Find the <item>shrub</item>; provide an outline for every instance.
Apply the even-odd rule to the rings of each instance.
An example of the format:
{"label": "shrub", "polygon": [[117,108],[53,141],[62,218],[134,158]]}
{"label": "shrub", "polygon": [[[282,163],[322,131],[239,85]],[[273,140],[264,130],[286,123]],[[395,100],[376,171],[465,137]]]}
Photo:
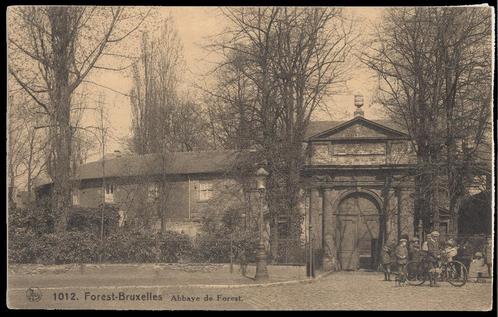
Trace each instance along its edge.
{"label": "shrub", "polygon": [[55,264],[78,263],[94,263],[98,261],[99,249],[100,240],[94,235],[90,233],[75,231],[68,231],[64,235],[54,238],[58,241],[53,255]]}
{"label": "shrub", "polygon": [[20,228],[13,230],[9,228],[8,249],[8,256],[9,262],[14,263],[36,263],[36,258],[34,252],[33,254],[32,245],[36,238],[35,234],[33,232]]}
{"label": "shrub", "polygon": [[157,237],[160,251],[160,255],[159,262],[168,262],[173,263],[192,258],[193,250],[193,245],[192,241],[189,236],[180,233],[168,231],[163,234],[158,234]]}
{"label": "shrub", "polygon": [[95,236],[82,232],[67,232],[63,235],[59,235],[51,233],[39,235],[29,231],[23,231],[9,237],[9,261],[13,263],[29,263],[52,264],[81,263],[94,263],[98,258],[98,241]]}
{"label": "shrub", "polygon": [[128,263],[177,262],[188,257],[192,252],[192,243],[190,239],[187,235],[169,231],[162,234],[152,235],[138,231],[126,232],[122,231],[107,236],[104,244],[103,255],[104,260],[113,263]]}
{"label": "shrub", "polygon": [[9,234],[14,235],[16,230],[20,229],[34,232],[32,233],[41,234],[53,232],[54,224],[54,218],[53,213],[48,209],[34,206],[27,208],[17,208],[9,207],[8,219],[9,229]]}
{"label": "shrub", "polygon": [[230,261],[230,240],[226,239],[223,240],[219,239],[214,239],[206,235],[201,235],[196,239],[195,256],[195,260],[197,261],[215,263],[225,263]]}
{"label": "shrub", "polygon": [[[102,223],[102,208],[74,207],[70,209],[67,222],[67,229],[73,231],[82,231],[91,232],[96,235],[100,235]],[[116,230],[119,218],[117,208],[112,205],[106,205],[104,211],[104,235],[108,235]]]}

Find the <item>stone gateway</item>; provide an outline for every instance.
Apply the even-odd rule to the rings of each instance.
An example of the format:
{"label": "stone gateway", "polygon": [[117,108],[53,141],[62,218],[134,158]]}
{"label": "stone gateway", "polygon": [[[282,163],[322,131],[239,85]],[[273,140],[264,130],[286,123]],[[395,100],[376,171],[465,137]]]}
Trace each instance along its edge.
{"label": "stone gateway", "polygon": [[413,237],[415,232],[414,195],[414,187],[412,173],[416,159],[409,136],[404,129],[388,121],[372,121],[363,117],[363,112],[359,109],[352,120],[344,122],[312,122],[306,139],[307,157],[306,164],[302,172],[304,183],[308,184],[307,190],[308,208],[308,224],[311,228],[309,233],[313,242],[313,249],[322,251],[323,257],[321,261],[324,269],[344,270],[375,269],[380,252],[380,247],[383,243],[394,244],[402,233]]}

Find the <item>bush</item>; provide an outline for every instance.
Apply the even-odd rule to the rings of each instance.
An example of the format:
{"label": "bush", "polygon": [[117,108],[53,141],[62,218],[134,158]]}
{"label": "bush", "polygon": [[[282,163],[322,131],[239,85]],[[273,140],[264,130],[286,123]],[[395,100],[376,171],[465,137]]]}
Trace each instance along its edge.
{"label": "bush", "polygon": [[15,235],[17,230],[21,230],[32,231],[33,233],[40,234],[49,233],[53,232],[54,226],[54,217],[52,212],[48,209],[43,208],[34,206],[35,207],[23,208],[17,208],[9,207],[8,220],[9,235]]}
{"label": "bush", "polygon": [[82,232],[67,232],[62,235],[53,234],[51,233],[39,235],[29,231],[19,231],[9,237],[9,261],[13,263],[29,263],[52,264],[83,263],[92,263],[97,261],[98,257],[98,239],[93,235]]}
{"label": "bush", "polygon": [[168,262],[173,263],[192,258],[193,252],[193,245],[192,241],[189,236],[175,232],[168,231],[163,234],[160,234],[156,237],[159,241],[160,258],[159,259],[160,262]]}
{"label": "bush", "polygon": [[24,229],[18,228],[14,230],[9,229],[8,248],[8,256],[9,262],[16,263],[35,263],[36,259],[35,255],[32,249],[32,245],[36,239],[36,235],[32,232]]}
{"label": "bush", "polygon": [[[70,209],[67,222],[67,229],[71,231],[80,231],[91,232],[96,235],[100,235],[102,223],[102,208],[74,207]],[[105,205],[104,214],[104,235],[108,235],[116,230],[118,223],[119,215],[118,217],[117,207],[112,205]]]}
{"label": "bush", "polygon": [[230,261],[230,255],[232,255],[233,260],[237,262],[240,254],[244,252],[247,261],[251,262],[255,261],[255,257],[258,244],[258,241],[250,236],[245,236],[241,235],[230,241],[230,239],[223,239],[215,238],[209,235],[201,235],[196,238],[195,255],[194,261],[213,263],[226,263]]}
{"label": "bush", "polygon": [[138,231],[131,232],[122,232],[111,234],[106,238],[103,251],[103,255],[104,261],[114,263],[141,263],[168,262],[172,263],[180,261],[190,256],[192,252],[192,243],[190,239],[187,235],[174,232],[166,232],[163,234],[152,235]]}
{"label": "bush", "polygon": [[225,263],[230,261],[230,240],[225,239],[223,240],[217,239],[213,239],[208,236],[200,236],[196,239],[195,256],[195,261],[214,263]]}
{"label": "bush", "polygon": [[59,243],[56,246],[53,257],[56,264],[77,263],[94,263],[98,261],[100,240],[95,235],[84,232],[72,231],[68,231],[63,235],[54,239]]}

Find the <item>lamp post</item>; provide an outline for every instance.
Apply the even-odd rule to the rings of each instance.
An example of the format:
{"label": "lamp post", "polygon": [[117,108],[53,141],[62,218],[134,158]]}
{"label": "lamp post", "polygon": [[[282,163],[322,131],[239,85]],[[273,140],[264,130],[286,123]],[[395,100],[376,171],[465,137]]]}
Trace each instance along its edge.
{"label": "lamp post", "polygon": [[264,215],[263,214],[263,200],[266,188],[266,179],[269,174],[264,168],[259,168],[256,173],[256,177],[257,187],[259,193],[260,199],[259,232],[259,241],[257,253],[256,258],[256,271],[255,280],[264,280],[269,278],[266,261],[267,259],[263,238]]}

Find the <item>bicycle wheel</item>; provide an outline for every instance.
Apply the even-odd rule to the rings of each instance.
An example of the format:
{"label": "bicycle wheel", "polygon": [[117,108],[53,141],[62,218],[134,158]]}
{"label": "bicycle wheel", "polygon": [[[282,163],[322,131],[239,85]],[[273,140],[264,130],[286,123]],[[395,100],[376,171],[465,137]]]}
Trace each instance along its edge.
{"label": "bicycle wheel", "polygon": [[425,282],[426,278],[426,274],[424,268],[424,266],[422,262],[411,261],[407,263],[406,268],[407,276],[406,276],[408,283],[408,284],[416,286],[421,285]]}
{"label": "bicycle wheel", "polygon": [[448,282],[452,285],[456,287],[460,287],[466,284],[468,275],[467,270],[464,264],[458,261],[452,261],[447,263],[446,268],[446,278]]}

